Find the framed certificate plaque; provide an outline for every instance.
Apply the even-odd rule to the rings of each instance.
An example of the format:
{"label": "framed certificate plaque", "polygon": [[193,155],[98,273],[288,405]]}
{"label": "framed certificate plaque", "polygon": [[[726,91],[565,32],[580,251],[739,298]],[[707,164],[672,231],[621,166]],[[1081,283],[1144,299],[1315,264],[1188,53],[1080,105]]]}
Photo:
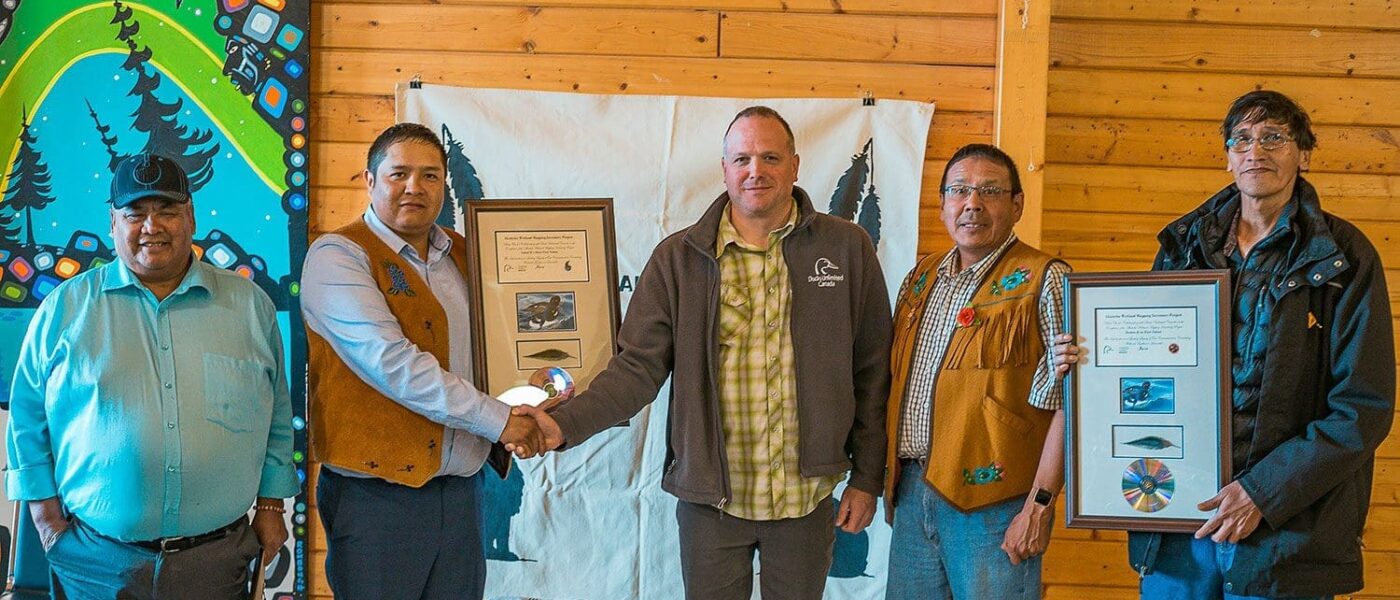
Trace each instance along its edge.
{"label": "framed certificate plaque", "polygon": [[1081,350],[1080,360],[1066,379],[1066,527],[1173,532],[1194,532],[1210,516],[1195,505],[1214,496],[1230,480],[1231,348],[1231,290],[1228,270],[1131,273],[1074,273],[1066,276],[1066,331],[1075,335]]}
{"label": "framed certificate plaque", "polygon": [[548,200],[469,200],[464,207],[467,234],[475,385],[493,396],[513,387],[533,383],[530,377],[543,369],[564,369],[580,393],[616,352],[616,336],[620,321],[613,212],[610,199]]}

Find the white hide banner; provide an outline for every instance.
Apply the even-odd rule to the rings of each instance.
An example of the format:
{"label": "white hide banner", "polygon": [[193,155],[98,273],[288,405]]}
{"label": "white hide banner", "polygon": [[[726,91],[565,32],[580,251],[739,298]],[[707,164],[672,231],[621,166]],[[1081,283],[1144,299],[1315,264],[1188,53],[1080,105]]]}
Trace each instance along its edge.
{"label": "white hide banner", "polygon": [[[425,124],[442,136],[449,153],[449,215],[460,215],[460,201],[473,198],[611,198],[614,203],[620,295],[623,310],[654,246],[666,236],[693,223],[724,189],[721,167],[722,136],[735,113],[760,103],[776,110],[792,125],[801,161],[797,185],[808,192],[817,210],[839,214],[864,226],[875,240],[891,297],[916,258],[918,212],[926,142],[933,111],[932,104],[881,99],[868,106],[858,99],[756,99],[594,95],[426,86],[398,89],[398,119]],[[669,390],[663,389],[658,400],[623,426],[602,433],[573,450],[519,462],[505,481],[487,473],[484,525],[488,572],[487,597],[604,600],[683,598],[673,497],[660,490]],[[883,597],[890,530],[880,513],[870,529],[855,536],[838,531],[826,598],[874,599]]]}

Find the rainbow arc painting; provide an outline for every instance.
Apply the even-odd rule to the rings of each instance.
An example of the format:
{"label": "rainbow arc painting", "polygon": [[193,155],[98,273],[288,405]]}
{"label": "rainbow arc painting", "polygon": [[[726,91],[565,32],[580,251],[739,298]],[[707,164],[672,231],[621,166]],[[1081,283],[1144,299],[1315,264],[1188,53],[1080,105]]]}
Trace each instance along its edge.
{"label": "rainbow arc painting", "polygon": [[[304,343],[297,300],[301,265],[307,242],[309,9],[308,0],[0,0],[0,239],[0,401],[6,401],[17,352],[32,311],[64,280],[113,260],[107,201],[113,167],[125,156],[148,150],[174,158],[189,174],[194,197],[196,257],[256,282],[275,302],[287,350],[294,405],[299,473],[304,469]],[[295,536],[270,574],[268,589],[279,599],[305,596],[300,556],[304,552],[305,502],[299,498],[289,516]]]}

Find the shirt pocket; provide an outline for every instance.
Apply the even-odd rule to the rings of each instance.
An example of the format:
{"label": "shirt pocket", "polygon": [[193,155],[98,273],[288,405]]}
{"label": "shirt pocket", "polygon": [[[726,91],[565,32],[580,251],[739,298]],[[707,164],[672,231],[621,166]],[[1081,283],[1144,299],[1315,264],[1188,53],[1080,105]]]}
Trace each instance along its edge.
{"label": "shirt pocket", "polygon": [[726,345],[733,345],[736,339],[748,329],[753,310],[749,287],[722,283],[719,311],[719,325],[720,343]]}
{"label": "shirt pocket", "polygon": [[203,355],[204,371],[204,398],[207,419],[233,432],[245,432],[253,430],[263,412],[262,405],[271,399],[268,377],[259,362],[209,353]]}

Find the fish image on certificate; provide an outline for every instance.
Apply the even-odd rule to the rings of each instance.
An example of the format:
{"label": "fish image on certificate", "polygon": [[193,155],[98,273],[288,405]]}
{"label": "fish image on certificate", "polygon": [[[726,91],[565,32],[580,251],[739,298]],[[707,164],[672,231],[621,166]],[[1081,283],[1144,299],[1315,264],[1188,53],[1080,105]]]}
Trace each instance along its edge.
{"label": "fish image on certificate", "polygon": [[1133,458],[1184,459],[1184,426],[1178,425],[1112,425],[1113,454],[1114,458]]}
{"label": "fish image on certificate", "polygon": [[1196,307],[1134,307],[1130,308],[1099,308],[1095,310],[1096,366],[1109,367],[1198,366],[1197,350],[1198,328]]}
{"label": "fish image on certificate", "polygon": [[534,371],[545,367],[578,368],[582,366],[582,351],[580,339],[529,339],[516,342],[516,368],[521,371]]}

